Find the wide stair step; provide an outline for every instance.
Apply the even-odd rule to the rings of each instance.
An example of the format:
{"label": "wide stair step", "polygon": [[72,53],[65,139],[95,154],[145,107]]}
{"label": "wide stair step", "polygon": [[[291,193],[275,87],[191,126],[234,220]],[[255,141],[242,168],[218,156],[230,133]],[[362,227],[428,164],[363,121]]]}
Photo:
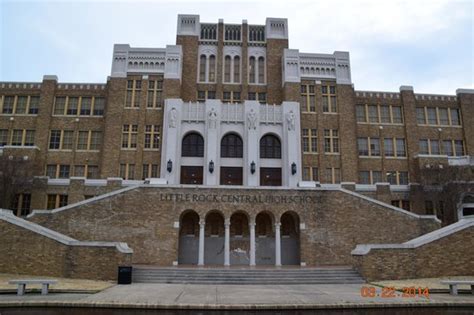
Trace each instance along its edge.
{"label": "wide stair step", "polygon": [[350,267],[318,268],[284,269],[267,269],[199,268],[167,268],[134,266],[133,271],[133,283],[159,283],[182,284],[229,284],[244,285],[251,284],[286,285],[291,284],[295,285],[300,284],[357,284],[365,282],[358,272]]}

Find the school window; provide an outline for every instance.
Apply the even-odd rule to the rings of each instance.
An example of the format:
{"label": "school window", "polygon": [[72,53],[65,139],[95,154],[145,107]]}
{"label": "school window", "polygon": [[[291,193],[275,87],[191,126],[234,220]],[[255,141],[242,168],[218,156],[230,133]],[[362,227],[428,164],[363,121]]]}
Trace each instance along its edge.
{"label": "school window", "polygon": [[340,182],[340,168],[326,168],[326,173],[325,175],[326,183],[335,184],[341,183]]}
{"label": "school window", "polygon": [[359,174],[359,183],[362,184],[375,184],[379,182],[382,182],[382,172],[380,171],[375,171],[369,170],[371,171],[360,171]]}
{"label": "school window", "polygon": [[55,164],[48,164],[46,167],[46,176],[50,177],[51,178],[69,178],[70,176],[70,167],[69,165]]}
{"label": "school window", "polygon": [[327,85],[329,86],[322,86],[322,100],[323,112],[328,113],[336,113],[337,111],[337,105],[336,88],[335,86],[331,86]]}
{"label": "school window", "polygon": [[384,156],[389,157],[404,157],[406,156],[406,152],[405,139],[403,138],[385,138],[384,141]]}
{"label": "school window", "polygon": [[461,125],[459,109],[455,108],[431,107],[417,107],[417,123],[420,125],[446,126],[459,126]]}
{"label": "school window", "polygon": [[145,128],[145,141],[144,145],[145,149],[159,149],[160,147],[160,125],[146,125]]}
{"label": "school window", "polygon": [[380,156],[380,142],[379,138],[368,138],[362,137],[364,138],[358,138],[358,148],[359,156]]}
{"label": "school window", "polygon": [[232,91],[226,91],[224,92],[223,93],[223,100],[222,98],[223,103],[241,103],[241,94],[240,92]]}
{"label": "school window", "polygon": [[318,170],[318,168],[316,167],[303,167],[303,180],[306,181],[319,181]]}
{"label": "school window", "polygon": [[79,131],[78,133],[77,144],[77,150],[100,150],[100,148],[102,140],[102,133],[99,131],[94,131],[88,130],[90,131]]}
{"label": "school window", "polygon": [[48,194],[47,197],[47,209],[53,209],[65,206],[68,204],[68,197],[67,195],[59,194]]}
{"label": "school window", "polygon": [[450,112],[451,120],[450,118],[451,124],[451,125],[458,126],[462,125],[461,124],[460,115],[459,109],[450,109],[449,114]]}
{"label": "school window", "polygon": [[391,202],[392,206],[393,206],[404,209],[405,210],[410,211],[410,204],[409,200],[392,200]]}
{"label": "school window", "polygon": [[339,153],[339,141],[338,130],[336,129],[325,129],[324,131],[325,149],[325,153]]}
{"label": "school window", "polygon": [[408,172],[404,171],[387,171],[386,175],[387,181],[388,182],[392,185],[408,185]]}
{"label": "school window", "polygon": [[439,155],[441,154],[440,149],[440,145],[439,140],[433,139],[420,139],[419,142],[419,152],[420,154],[429,155]]}
{"label": "school window", "polygon": [[127,83],[126,99],[125,103],[125,107],[130,108],[139,108],[140,106],[141,89],[141,85],[142,81],[140,80],[128,80]]}
{"label": "school window", "polygon": [[197,94],[197,101],[200,102],[205,102],[207,98],[208,99],[216,99],[216,92],[214,91],[210,91],[207,90],[203,91],[198,91]]}
{"label": "school window", "polygon": [[3,97],[2,112],[4,114],[13,114],[14,110],[14,108],[15,96],[5,96]]}
{"label": "school window", "polygon": [[39,100],[39,96],[31,96],[24,95],[20,96],[0,96],[0,113],[4,114],[27,115],[34,115],[38,113]]}
{"label": "school window", "polygon": [[66,111],[66,115],[77,115],[79,106],[79,98],[77,97],[68,97]]}
{"label": "school window", "polygon": [[356,114],[357,122],[363,123],[384,124],[403,124],[403,115],[401,106],[383,105],[370,105],[366,104],[364,105],[356,105]]}
{"label": "school window", "polygon": [[303,152],[306,153],[317,153],[317,129],[303,129],[302,132],[302,142]]}
{"label": "school window", "polygon": [[148,81],[147,103],[147,108],[155,108],[160,109],[162,108],[163,98],[163,81],[161,80],[152,80]]}
{"label": "school window", "polygon": [[125,180],[133,180],[135,175],[135,166],[134,164],[124,163],[125,164],[120,164],[119,175],[119,176]]}
{"label": "school window", "polygon": [[425,210],[426,214],[434,214],[434,204],[432,200],[425,200]]}
{"label": "school window", "polygon": [[0,129],[0,147],[2,147],[8,144],[8,129]]}
{"label": "school window", "polygon": [[34,146],[35,130],[18,129],[14,129],[12,133],[11,140],[11,145],[14,146]]}
{"label": "school window", "polygon": [[316,112],[315,93],[315,87],[316,86],[307,84],[305,85],[301,85],[301,111],[304,112]]}
{"label": "school window", "polygon": [[248,100],[257,100],[262,104],[266,104],[266,101],[267,97],[265,92],[249,92],[248,95]]}
{"label": "school window", "polygon": [[137,147],[137,143],[138,125],[123,125],[122,134],[122,148],[127,149],[134,149]]}
{"label": "school window", "polygon": [[50,133],[49,149],[52,150],[72,150],[73,146],[73,131],[71,130],[51,130]]}
{"label": "school window", "polygon": [[95,179],[99,178],[99,169],[97,165],[75,165],[74,168],[74,176],[79,177],[85,177],[91,179]]}
{"label": "school window", "polygon": [[366,106],[364,105],[356,105],[356,116],[357,122],[367,122],[366,111]]}
{"label": "school window", "polygon": [[224,83],[239,83],[240,81],[240,57],[238,56],[232,57],[228,55],[224,57]]}
{"label": "school window", "polygon": [[80,115],[83,116],[90,116],[92,111],[92,97],[82,97],[81,100],[80,111]]}
{"label": "school window", "polygon": [[92,114],[95,116],[103,116],[105,107],[105,98],[101,97],[94,97],[93,107]]}
{"label": "school window", "polygon": [[21,194],[16,194],[13,200],[12,207],[13,213],[18,216],[26,216],[30,213],[31,207],[31,194],[27,193],[23,193]]}
{"label": "school window", "polygon": [[147,178],[158,178],[159,176],[158,169],[158,165],[156,164],[143,164],[142,176],[142,180],[144,180]]}
{"label": "school window", "polygon": [[443,153],[449,156],[465,156],[464,143],[462,140],[443,140]]}
{"label": "school window", "polygon": [[254,83],[263,84],[265,83],[265,58],[261,56],[261,57],[256,58],[255,56],[251,56],[249,59],[249,78],[248,82],[251,84],[256,84]]}

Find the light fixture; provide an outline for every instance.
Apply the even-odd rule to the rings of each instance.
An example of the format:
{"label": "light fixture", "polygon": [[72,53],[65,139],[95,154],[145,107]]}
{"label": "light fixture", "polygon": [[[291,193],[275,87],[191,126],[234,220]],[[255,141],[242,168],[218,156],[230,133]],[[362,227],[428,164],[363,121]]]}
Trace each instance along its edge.
{"label": "light fixture", "polygon": [[294,161],[291,165],[291,171],[292,175],[295,175],[297,171],[297,166],[295,162]]}
{"label": "light fixture", "polygon": [[209,163],[209,172],[212,174],[214,170],[214,162],[211,160]]}
{"label": "light fixture", "polygon": [[172,166],[173,164],[170,158],[167,163],[167,170],[170,174],[172,171]]}
{"label": "light fixture", "polygon": [[250,165],[250,170],[251,174],[254,174],[256,170],[256,165],[254,161],[252,161]]}

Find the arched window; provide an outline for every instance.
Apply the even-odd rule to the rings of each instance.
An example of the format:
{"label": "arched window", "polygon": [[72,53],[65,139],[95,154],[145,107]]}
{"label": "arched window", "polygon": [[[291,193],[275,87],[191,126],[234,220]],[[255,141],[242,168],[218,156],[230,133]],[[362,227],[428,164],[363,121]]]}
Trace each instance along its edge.
{"label": "arched window", "polygon": [[266,135],[261,138],[260,143],[260,158],[271,158],[280,159],[281,157],[281,145],[280,141],[276,136],[272,135]]}
{"label": "arched window", "polygon": [[259,57],[258,60],[258,83],[264,83],[265,81],[265,61],[264,57]]}
{"label": "arched window", "polygon": [[243,156],[243,142],[241,138],[236,134],[227,134],[222,138],[221,143],[221,157],[236,158],[242,158]]}
{"label": "arched window", "polygon": [[249,83],[255,83],[255,79],[256,71],[255,66],[256,68],[256,61],[255,57],[250,57],[249,62]]}
{"label": "arched window", "polygon": [[183,138],[182,143],[182,156],[185,157],[204,157],[204,140],[202,136],[197,133],[190,133]]}
{"label": "arched window", "polygon": [[209,58],[209,82],[214,82],[215,80],[215,66],[216,64],[215,59],[216,59],[214,55],[211,55]]}
{"label": "arched window", "polygon": [[224,82],[231,82],[231,57],[229,56],[225,56],[224,67]]}
{"label": "arched window", "polygon": [[205,82],[206,80],[206,57],[205,55],[201,55],[200,57],[199,74],[199,81],[201,82]]}
{"label": "arched window", "polygon": [[239,83],[240,81],[240,58],[239,56],[235,56],[234,59],[234,78],[233,82],[235,83]]}

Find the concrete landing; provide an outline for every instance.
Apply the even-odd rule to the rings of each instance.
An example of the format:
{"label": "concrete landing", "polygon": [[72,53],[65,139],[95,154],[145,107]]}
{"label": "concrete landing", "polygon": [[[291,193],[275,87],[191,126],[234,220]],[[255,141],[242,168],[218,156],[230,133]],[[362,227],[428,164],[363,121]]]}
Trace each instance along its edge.
{"label": "concrete landing", "polygon": [[[423,297],[405,298],[400,297],[388,298],[377,297],[373,298],[362,297],[360,293],[361,285],[356,284],[338,285],[274,285],[270,286],[258,285],[219,285],[134,284],[130,285],[118,285],[93,295],[52,294],[47,296],[35,295],[18,296],[14,295],[0,295],[0,307],[15,306],[38,306],[97,307],[182,309],[300,309],[397,307],[448,307],[461,306],[474,308],[474,295],[465,294],[454,296],[447,294],[434,294],[427,298]],[[377,293],[382,289],[377,288]]]}

